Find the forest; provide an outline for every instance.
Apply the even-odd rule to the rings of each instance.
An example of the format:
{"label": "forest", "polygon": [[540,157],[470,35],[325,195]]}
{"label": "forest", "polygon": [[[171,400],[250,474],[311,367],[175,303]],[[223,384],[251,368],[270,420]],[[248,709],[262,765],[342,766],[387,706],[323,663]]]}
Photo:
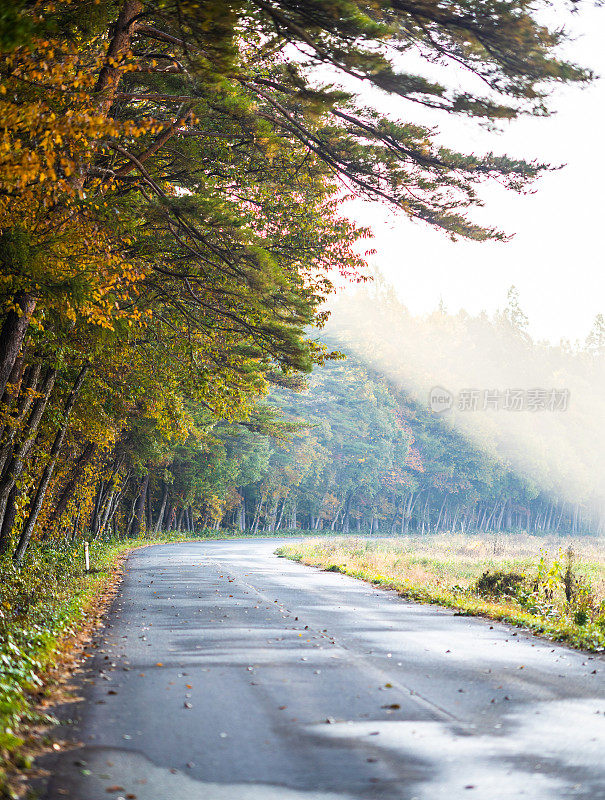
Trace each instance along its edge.
{"label": "forest", "polygon": [[[250,426],[217,424],[207,437],[194,470],[192,451],[181,453],[162,478],[156,474],[150,485],[151,521],[163,513],[165,525],[189,526],[190,509],[183,506],[182,498],[189,498],[203,527],[273,532],[292,529],[393,534],[441,532],[505,531],[544,534],[602,534],[604,523],[599,464],[602,443],[596,429],[580,437],[577,422],[583,419],[582,401],[574,396],[567,409],[510,412],[522,430],[512,432],[499,420],[494,434],[485,413],[472,415],[473,430],[429,409],[428,393],[413,391],[413,366],[405,354],[398,364],[378,321],[390,329],[390,339],[399,349],[436,339],[440,329],[468,354],[467,336],[481,328],[488,352],[498,350],[535,375],[535,362],[550,357],[551,380],[566,386],[594,386],[604,379],[605,327],[599,316],[586,342],[558,347],[534,343],[527,334],[517,299],[512,292],[507,309],[493,318],[449,315],[442,310],[423,318],[413,318],[387,291],[371,287],[335,309],[323,335],[329,347],[339,347],[347,356],[315,370],[302,391],[274,387],[262,407],[265,420],[275,419],[282,429],[271,435],[256,432]],[[536,414],[556,425],[556,436],[536,419]],[[551,458],[555,441],[561,450],[560,458]]]}
{"label": "forest", "polygon": [[[549,91],[559,83],[587,83],[590,72],[558,56],[566,32],[540,24],[526,3],[458,2],[447,14],[439,2],[369,4],[340,0],[294,5],[284,1],[212,2],[113,0],[18,0],[0,11],[0,128],[0,554],[18,566],[35,546],[116,535],[136,538],[141,532],[229,527],[262,532],[290,527],[395,531],[470,528],[593,529],[592,494],[569,499],[536,482],[504,455],[482,448],[431,415],[400,383],[329,327],[325,303],[338,282],[367,280],[367,229],[353,224],[344,211],[351,195],[385,203],[409,218],[454,238],[505,240],[507,233],[472,221],[483,183],[493,181],[513,192],[525,192],[549,165],[514,157],[457,152],[448,147],[436,126],[423,123],[421,114],[460,115],[489,126],[528,115],[546,115]],[[453,64],[472,80],[434,81],[422,68],[437,62]],[[404,119],[380,109],[385,92],[402,105]]]}

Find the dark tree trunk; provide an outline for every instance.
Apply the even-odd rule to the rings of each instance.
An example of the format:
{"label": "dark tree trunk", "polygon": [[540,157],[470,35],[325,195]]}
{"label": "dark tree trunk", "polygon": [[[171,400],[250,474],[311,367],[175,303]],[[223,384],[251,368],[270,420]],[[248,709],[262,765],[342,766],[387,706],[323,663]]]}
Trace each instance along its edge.
{"label": "dark tree trunk", "polygon": [[0,531],[0,556],[6,555],[9,552],[12,542],[11,536],[16,515],[17,486],[15,484],[10,491],[7,502],[5,512]]}
{"label": "dark tree trunk", "polygon": [[174,525],[175,512],[174,503],[170,503],[167,514],[166,519],[167,520],[166,525],[167,532],[171,531]]}
{"label": "dark tree trunk", "polygon": [[[38,383],[42,366],[38,365],[30,369],[24,379],[10,425],[5,425],[3,432],[3,437],[0,452],[0,474],[2,474],[8,461],[13,454],[13,443],[18,433],[21,429],[33,403],[34,399],[34,394],[38,388]],[[39,391],[44,394],[44,385]]]}
{"label": "dark tree trunk", "polygon": [[31,316],[36,306],[37,299],[32,293],[20,293],[15,298],[15,305],[20,311],[10,311],[7,315],[0,331],[0,398],[4,395],[5,389],[16,361],[23,345]]}
{"label": "dark tree trunk", "polygon": [[30,512],[24,526],[13,558],[16,564],[20,563],[28,546],[51,479],[59,452],[63,443],[68,424],[69,417],[85,377],[90,368],[90,364],[86,363],[81,369],[68,396],[64,407],[63,422],[56,435],[49,455],[49,459],[43,473],[37,490],[31,505]]}
{"label": "dark tree trunk", "polygon": [[[4,421],[0,423],[0,442],[7,428],[8,416],[12,411],[21,391],[22,384],[27,381],[32,370],[26,366],[23,355],[19,355],[14,364],[3,396],[0,405],[0,417]],[[15,428],[11,425],[9,430]]]}
{"label": "dark tree trunk", "polygon": [[3,520],[10,491],[23,471],[26,459],[36,439],[36,433],[55,382],[57,369],[49,369],[39,390],[40,396],[35,402],[29,415],[19,443],[5,465],[0,482],[0,521]]}
{"label": "dark tree trunk", "polygon": [[151,485],[149,481],[148,483],[146,495],[146,530],[149,535],[152,530],[153,525],[152,518],[152,496]]}

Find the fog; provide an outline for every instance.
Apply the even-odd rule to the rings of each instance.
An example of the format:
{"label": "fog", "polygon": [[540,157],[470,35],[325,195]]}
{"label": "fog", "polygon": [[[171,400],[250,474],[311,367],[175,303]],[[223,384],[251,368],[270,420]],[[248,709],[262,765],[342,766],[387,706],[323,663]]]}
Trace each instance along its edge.
{"label": "fog", "polygon": [[451,316],[443,307],[423,316],[412,316],[397,298],[392,288],[378,276],[376,280],[332,303],[332,315],[323,335],[327,342],[359,360],[422,404],[445,418],[481,448],[515,470],[554,500],[563,500],[601,510],[605,503],[605,476],[601,460],[605,449],[605,325],[595,324],[586,342],[553,344],[533,341],[527,332],[528,323],[514,289],[503,300],[501,312],[471,316],[463,311]]}

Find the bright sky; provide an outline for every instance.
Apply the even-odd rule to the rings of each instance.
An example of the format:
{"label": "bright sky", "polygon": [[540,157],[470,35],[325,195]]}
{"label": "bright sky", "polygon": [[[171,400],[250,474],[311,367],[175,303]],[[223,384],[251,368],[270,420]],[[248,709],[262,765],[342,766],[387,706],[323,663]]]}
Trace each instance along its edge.
{"label": "bright sky", "polygon": [[[348,215],[375,230],[373,263],[395,287],[400,298],[414,314],[434,310],[442,297],[448,311],[492,312],[505,306],[508,289],[513,285],[519,289],[521,305],[530,318],[532,335],[543,340],[584,339],[597,313],[605,313],[605,267],[603,254],[605,163],[602,146],[605,140],[605,77],[585,88],[575,86],[557,89],[550,104],[557,113],[549,118],[528,118],[509,124],[501,134],[486,132],[475,123],[449,118],[441,119],[442,141],[449,146],[479,153],[492,151],[567,166],[542,178],[535,185],[536,193],[524,197],[493,186],[483,192],[485,207],[474,212],[474,219],[516,235],[509,244],[460,242],[452,243],[445,235],[374,204],[355,202],[348,207]],[[605,9],[586,9],[572,19],[575,40],[568,48],[567,56],[605,76]]]}

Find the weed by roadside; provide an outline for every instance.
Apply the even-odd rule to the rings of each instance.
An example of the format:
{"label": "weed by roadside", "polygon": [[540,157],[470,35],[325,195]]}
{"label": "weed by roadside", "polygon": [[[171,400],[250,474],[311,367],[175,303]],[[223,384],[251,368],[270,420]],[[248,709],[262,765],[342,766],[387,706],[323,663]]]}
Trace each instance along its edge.
{"label": "weed by roadside", "polygon": [[601,543],[582,540],[548,542],[532,537],[510,537],[505,543],[492,541],[494,537],[461,536],[457,535],[374,540],[360,539],[317,540],[285,545],[277,551],[278,555],[335,572],[340,572],[399,592],[403,597],[418,601],[439,604],[465,613],[485,616],[519,625],[575,647],[599,652],[605,650],[605,557]]}

